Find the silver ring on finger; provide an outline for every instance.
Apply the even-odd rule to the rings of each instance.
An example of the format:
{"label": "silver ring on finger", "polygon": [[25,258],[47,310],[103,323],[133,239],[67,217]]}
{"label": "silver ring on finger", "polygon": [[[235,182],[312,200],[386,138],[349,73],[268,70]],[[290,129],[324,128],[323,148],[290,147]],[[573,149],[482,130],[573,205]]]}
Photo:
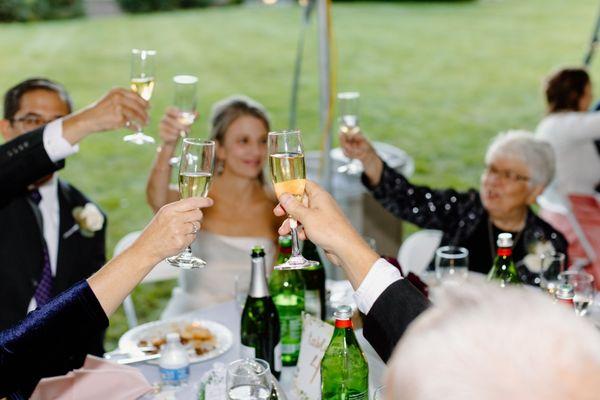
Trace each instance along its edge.
{"label": "silver ring on finger", "polygon": [[195,221],[192,221],[191,223],[193,227],[192,234],[196,234],[199,230],[199,227]]}

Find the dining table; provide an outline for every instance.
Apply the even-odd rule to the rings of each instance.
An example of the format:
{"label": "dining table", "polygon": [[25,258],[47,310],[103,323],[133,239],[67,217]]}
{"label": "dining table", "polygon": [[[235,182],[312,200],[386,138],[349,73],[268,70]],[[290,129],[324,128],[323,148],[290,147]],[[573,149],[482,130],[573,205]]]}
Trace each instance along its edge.
{"label": "dining table", "polygon": [[[170,399],[185,400],[198,399],[199,384],[204,374],[211,370],[216,362],[222,363],[226,366],[230,363],[241,358],[240,351],[240,328],[241,310],[239,304],[233,300],[194,311],[178,318],[186,317],[192,320],[207,320],[216,322],[223,325],[231,331],[233,338],[232,346],[224,353],[214,358],[204,361],[190,364],[190,376],[189,383],[184,387],[170,391],[160,391],[144,396],[143,400],[151,400]],[[369,389],[370,395],[383,384],[386,366],[371,345],[367,342],[362,333],[362,329],[356,329],[355,333],[361,347],[367,359],[369,367]],[[288,400],[299,400],[294,390],[294,376],[296,372],[296,367],[283,367],[279,382]],[[154,362],[141,362],[130,365],[139,370],[151,384],[160,387],[160,377],[158,363]]]}

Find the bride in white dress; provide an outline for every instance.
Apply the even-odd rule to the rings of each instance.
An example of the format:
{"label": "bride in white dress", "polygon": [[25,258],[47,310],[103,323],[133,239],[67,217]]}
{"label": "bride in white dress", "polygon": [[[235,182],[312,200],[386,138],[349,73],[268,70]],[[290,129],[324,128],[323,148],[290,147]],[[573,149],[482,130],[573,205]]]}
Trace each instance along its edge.
{"label": "bride in white dress", "polygon": [[[167,319],[193,310],[233,299],[235,280],[242,287],[249,285],[251,248],[256,245],[264,246],[270,265],[274,260],[276,248],[277,229],[281,222],[272,212],[277,200],[262,176],[267,154],[267,136],[269,129],[269,121],[264,107],[246,96],[232,96],[213,105],[211,121],[212,138],[217,142],[215,175],[212,180],[209,195],[214,201],[214,205],[204,210],[203,224],[192,247],[193,253],[207,261],[207,266],[200,270],[181,270],[179,282],[162,316]],[[168,161],[173,155],[181,132],[190,129],[177,121],[178,110],[169,108],[160,123],[160,136],[162,140],[147,185],[147,198],[150,205],[155,211],[166,204],[179,199],[178,188],[170,186],[172,168]]]}

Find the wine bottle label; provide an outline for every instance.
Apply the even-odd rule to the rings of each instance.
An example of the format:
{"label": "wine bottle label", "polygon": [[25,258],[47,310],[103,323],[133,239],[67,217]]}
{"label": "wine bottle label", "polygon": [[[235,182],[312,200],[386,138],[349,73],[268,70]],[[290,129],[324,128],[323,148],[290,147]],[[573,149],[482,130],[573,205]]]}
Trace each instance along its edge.
{"label": "wine bottle label", "polygon": [[280,372],[282,369],[282,357],[281,359],[282,353],[282,346],[281,341],[275,346],[274,351],[274,367],[275,371]]}
{"label": "wine bottle label", "polygon": [[281,349],[282,354],[294,354],[298,352],[300,348],[300,346],[299,344],[295,344],[291,343],[293,344],[282,344]]}
{"label": "wine bottle label", "polygon": [[282,346],[282,354],[294,354],[298,352],[300,347],[301,334],[302,326],[302,322],[300,316],[295,315],[291,316],[280,315],[281,326],[282,330],[281,335],[285,342]]}
{"label": "wine bottle label", "polygon": [[255,358],[256,356],[255,354],[256,352],[254,347],[247,346],[243,344],[240,344],[240,356],[243,358]]}
{"label": "wine bottle label", "polygon": [[321,312],[321,307],[320,294],[318,290],[305,290],[305,311],[310,314],[317,318],[322,319]]}

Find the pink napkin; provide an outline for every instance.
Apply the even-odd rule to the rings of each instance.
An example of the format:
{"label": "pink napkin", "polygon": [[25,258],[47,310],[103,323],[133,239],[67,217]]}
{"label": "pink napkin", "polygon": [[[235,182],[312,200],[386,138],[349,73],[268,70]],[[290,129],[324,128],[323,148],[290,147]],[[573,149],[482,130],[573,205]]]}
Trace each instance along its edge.
{"label": "pink napkin", "polygon": [[70,372],[63,376],[42,379],[37,386],[31,397],[32,400],[130,400],[137,399],[152,390],[152,387],[137,369],[88,355],[82,368]]}

